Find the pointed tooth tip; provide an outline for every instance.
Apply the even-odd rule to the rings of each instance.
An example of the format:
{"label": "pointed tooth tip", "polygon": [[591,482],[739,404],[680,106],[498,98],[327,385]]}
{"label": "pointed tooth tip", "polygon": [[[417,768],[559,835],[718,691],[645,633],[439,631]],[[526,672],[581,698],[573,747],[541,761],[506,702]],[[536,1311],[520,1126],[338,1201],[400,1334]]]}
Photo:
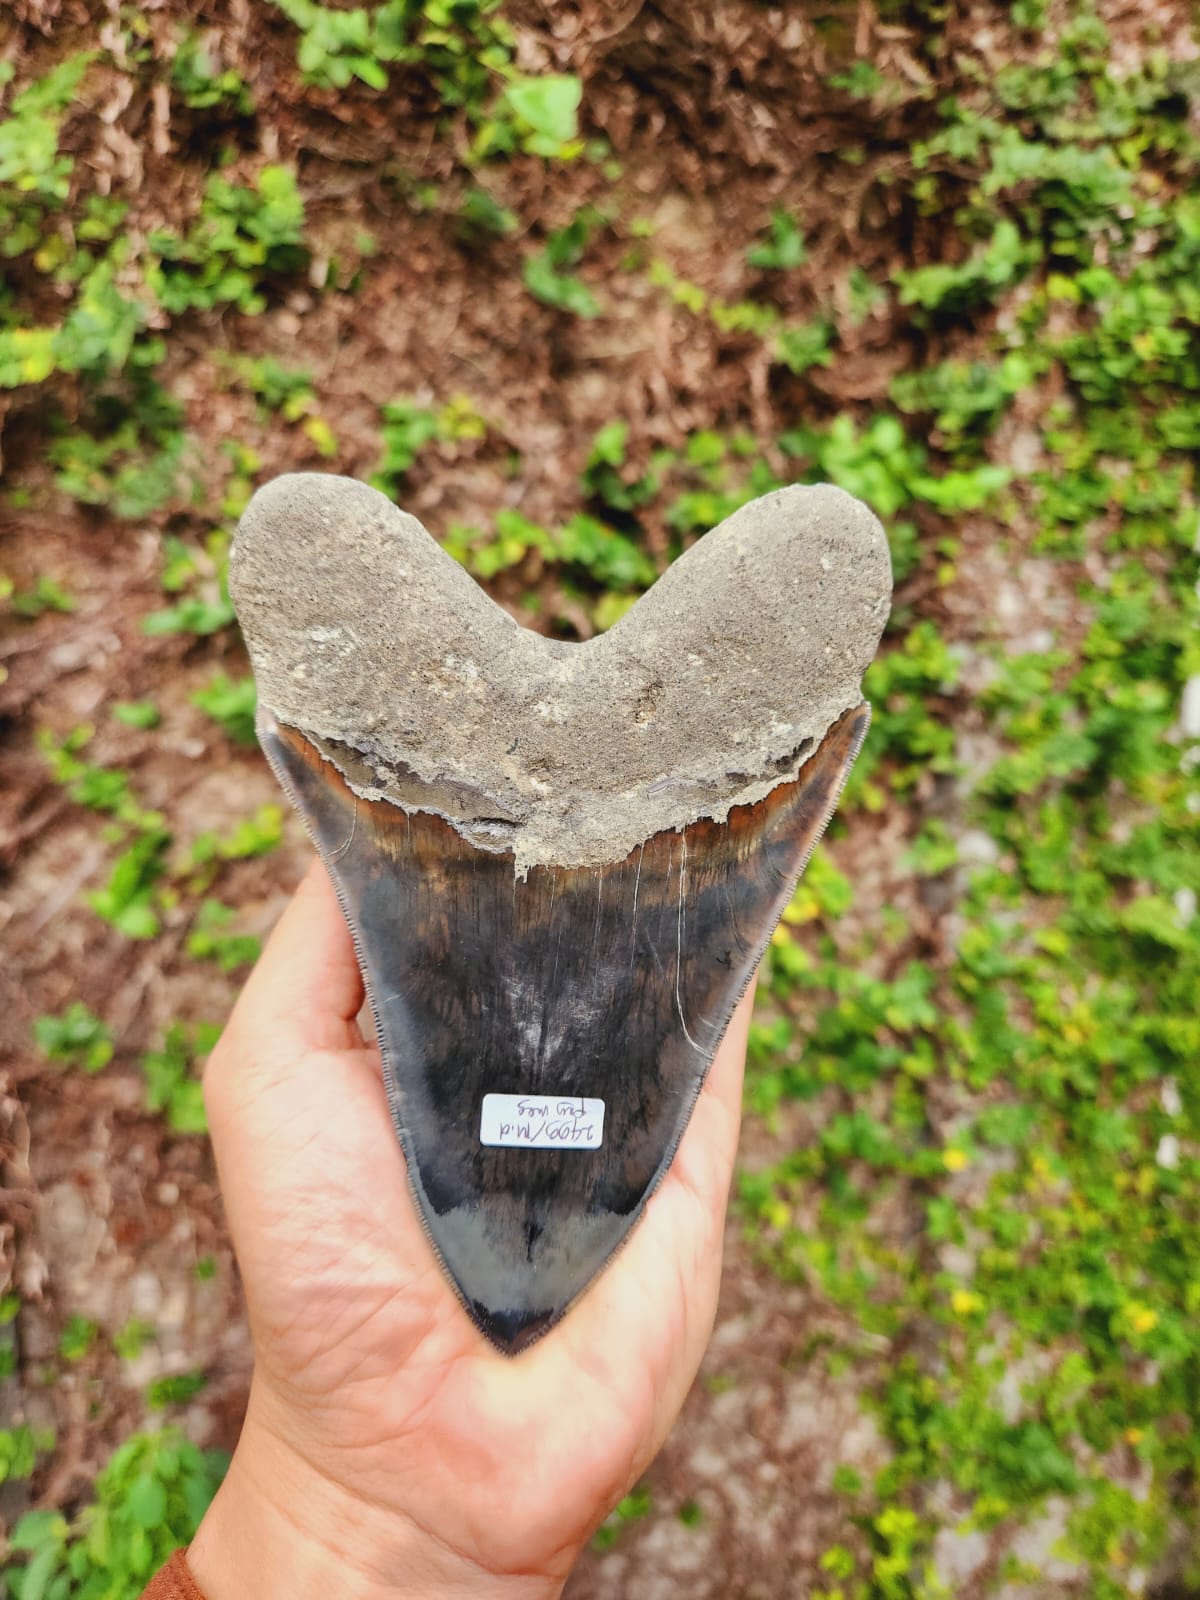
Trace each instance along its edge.
{"label": "pointed tooth tip", "polygon": [[543,1309],[489,1310],[477,1302],[472,1302],[471,1313],[474,1321],[486,1338],[502,1353],[509,1356],[517,1355],[541,1338],[558,1319],[556,1311]]}

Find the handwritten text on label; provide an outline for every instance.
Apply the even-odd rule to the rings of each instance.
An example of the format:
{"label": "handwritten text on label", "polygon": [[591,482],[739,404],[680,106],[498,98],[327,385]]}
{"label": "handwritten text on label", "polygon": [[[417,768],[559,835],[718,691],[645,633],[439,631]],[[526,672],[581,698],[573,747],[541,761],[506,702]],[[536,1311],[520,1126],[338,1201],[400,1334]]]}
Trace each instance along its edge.
{"label": "handwritten text on label", "polygon": [[480,1132],[481,1143],[485,1145],[539,1149],[597,1149],[602,1143],[605,1104],[601,1099],[566,1096],[488,1094],[483,1097]]}

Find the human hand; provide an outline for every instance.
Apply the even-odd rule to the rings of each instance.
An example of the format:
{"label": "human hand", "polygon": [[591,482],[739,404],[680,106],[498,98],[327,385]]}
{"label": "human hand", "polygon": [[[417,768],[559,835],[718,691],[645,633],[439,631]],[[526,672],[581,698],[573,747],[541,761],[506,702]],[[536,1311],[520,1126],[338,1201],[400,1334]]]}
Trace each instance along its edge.
{"label": "human hand", "polygon": [[656,1455],[691,1385],[711,1330],[719,1284],[725,1209],[736,1146],[750,995],[736,1012],[669,1171],[622,1251],[550,1334],[515,1360],[498,1354],[471,1323],[435,1258],[414,1208],[382,1085],[378,1050],[364,1042],[356,1021],[364,993],[351,939],[327,874],[318,861],[306,876],[246,986],[205,1074],[205,1097],[228,1218],[245,1288],[256,1362],[244,1428],[229,1473],[191,1547],[189,1563],[208,1600],[469,1596],[537,1600],[558,1594],[585,1540]]}

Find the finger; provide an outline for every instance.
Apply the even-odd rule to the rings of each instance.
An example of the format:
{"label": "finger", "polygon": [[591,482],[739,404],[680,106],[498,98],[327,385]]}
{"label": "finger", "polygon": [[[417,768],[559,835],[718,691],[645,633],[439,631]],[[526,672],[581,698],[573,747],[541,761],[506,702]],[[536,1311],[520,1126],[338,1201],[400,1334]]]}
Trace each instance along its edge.
{"label": "finger", "polygon": [[317,859],[308,871],[276,927],[234,1010],[231,1027],[253,1018],[255,1031],[271,1029],[277,1037],[308,1048],[346,1048],[358,1043],[354,1021],[363,1001],[363,983],[351,936],[325,866]]}

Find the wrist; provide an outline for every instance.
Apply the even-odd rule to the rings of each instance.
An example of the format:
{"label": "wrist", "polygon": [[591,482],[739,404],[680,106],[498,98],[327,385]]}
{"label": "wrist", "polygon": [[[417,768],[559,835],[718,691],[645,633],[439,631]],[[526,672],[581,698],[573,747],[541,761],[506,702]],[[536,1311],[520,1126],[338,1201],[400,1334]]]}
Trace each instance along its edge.
{"label": "wrist", "polygon": [[227,1475],[188,1551],[188,1563],[206,1600],[329,1600],[451,1600],[558,1600],[562,1584],[547,1575],[493,1572],[447,1545],[398,1510],[367,1505],[337,1485],[253,1420],[253,1403]]}

